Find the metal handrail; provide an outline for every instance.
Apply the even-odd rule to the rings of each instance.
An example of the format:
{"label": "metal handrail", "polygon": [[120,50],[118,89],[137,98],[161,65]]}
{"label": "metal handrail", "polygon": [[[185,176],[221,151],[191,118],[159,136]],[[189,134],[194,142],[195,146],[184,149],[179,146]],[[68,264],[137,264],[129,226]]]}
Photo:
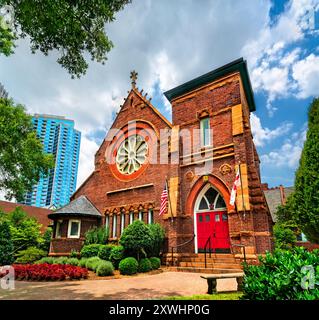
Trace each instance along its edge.
{"label": "metal handrail", "polygon": [[211,259],[211,235],[210,235],[207,240],[204,247],[204,255],[205,267],[206,270],[207,266],[207,262],[206,253],[207,245],[209,242],[209,256]]}
{"label": "metal handrail", "polygon": [[174,248],[178,249],[176,248],[181,247],[191,242],[195,238],[195,234],[193,234],[192,238],[188,240],[181,244],[175,245],[177,246],[172,246],[171,249],[172,267],[173,266],[173,262]]}
{"label": "metal handrail", "polygon": [[238,247],[242,247],[243,249],[244,259],[245,264],[246,262],[246,254],[245,245],[241,244],[232,244],[232,248],[234,246]]}

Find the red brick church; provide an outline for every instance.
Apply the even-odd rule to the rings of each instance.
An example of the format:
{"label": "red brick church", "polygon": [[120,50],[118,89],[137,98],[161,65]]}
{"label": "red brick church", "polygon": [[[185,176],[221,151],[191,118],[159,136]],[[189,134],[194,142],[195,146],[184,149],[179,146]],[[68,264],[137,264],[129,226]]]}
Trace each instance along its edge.
{"label": "red brick church", "polygon": [[[93,225],[104,225],[109,227],[111,241],[117,241],[125,227],[137,218],[147,223],[157,222],[163,225],[166,231],[166,240],[164,251],[168,257],[173,247],[174,253],[195,254],[209,250],[222,253],[232,253],[245,248],[246,254],[251,257],[272,249],[272,221],[262,188],[259,167],[260,161],[253,141],[250,122],[250,113],[255,111],[255,104],[246,63],[242,58],[185,83],[164,93],[172,107],[172,122],[166,119],[136,85],[137,73],[131,72],[132,86],[111,127],[95,156],[95,169],[72,197],[70,204],[50,215],[55,227],[54,236],[51,245],[51,254],[61,255],[69,253],[72,249],[80,250],[85,232]],[[238,170],[241,175],[241,183],[237,188],[236,204],[230,205],[230,195]],[[167,180],[168,192],[168,209],[160,216],[161,196]]]}

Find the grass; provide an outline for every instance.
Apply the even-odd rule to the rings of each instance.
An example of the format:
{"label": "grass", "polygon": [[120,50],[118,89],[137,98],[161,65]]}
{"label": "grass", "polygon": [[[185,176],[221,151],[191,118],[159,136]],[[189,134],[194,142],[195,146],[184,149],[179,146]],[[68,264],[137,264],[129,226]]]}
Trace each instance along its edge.
{"label": "grass", "polygon": [[233,292],[229,293],[225,293],[207,294],[198,295],[186,296],[174,296],[162,297],[161,300],[239,300],[242,295],[242,293],[240,292]]}

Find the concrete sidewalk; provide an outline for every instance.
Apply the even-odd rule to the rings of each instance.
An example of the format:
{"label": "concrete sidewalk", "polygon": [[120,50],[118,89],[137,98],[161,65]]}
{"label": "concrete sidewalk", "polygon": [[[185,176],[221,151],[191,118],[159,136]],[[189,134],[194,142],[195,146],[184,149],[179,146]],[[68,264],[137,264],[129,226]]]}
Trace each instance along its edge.
{"label": "concrete sidewalk", "polygon": [[[10,291],[8,290],[0,289],[0,299],[16,299],[55,300],[66,300],[99,299],[108,300],[117,299],[124,300],[128,299],[137,300],[153,299],[167,296],[203,294],[207,293],[207,281],[201,278],[199,273],[169,272],[165,272],[155,275],[148,275],[129,278],[102,280],[62,281],[64,282],[34,282],[16,281],[14,290]],[[224,280],[218,280],[217,287],[217,291],[235,291],[237,287],[236,279],[226,279]]]}

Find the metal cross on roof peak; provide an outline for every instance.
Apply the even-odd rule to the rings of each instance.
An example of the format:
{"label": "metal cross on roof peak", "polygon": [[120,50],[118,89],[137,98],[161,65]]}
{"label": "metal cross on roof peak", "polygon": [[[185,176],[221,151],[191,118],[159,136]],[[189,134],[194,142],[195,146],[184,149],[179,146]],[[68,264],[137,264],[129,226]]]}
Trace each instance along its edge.
{"label": "metal cross on roof peak", "polygon": [[132,86],[132,88],[135,88],[136,86],[136,82],[138,74],[134,69],[132,72],[131,70],[130,77],[132,81],[131,80]]}

